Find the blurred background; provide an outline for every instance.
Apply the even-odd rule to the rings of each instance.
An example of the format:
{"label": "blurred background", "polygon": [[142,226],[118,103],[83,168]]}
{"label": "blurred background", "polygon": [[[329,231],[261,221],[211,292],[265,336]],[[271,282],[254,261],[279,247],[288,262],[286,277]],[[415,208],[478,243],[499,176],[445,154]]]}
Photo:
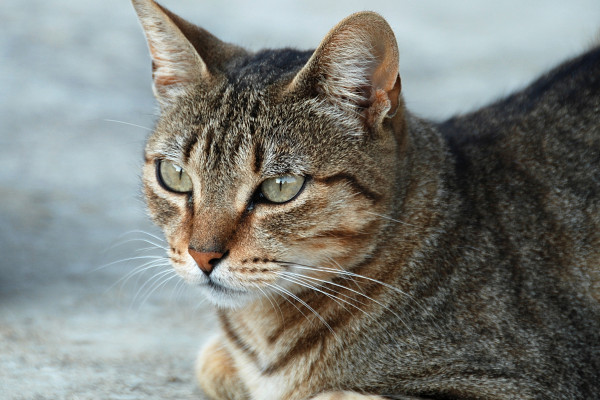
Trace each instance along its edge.
{"label": "blurred background", "polygon": [[[151,93],[150,64],[144,37],[128,0],[79,1],[75,0],[0,0],[0,247],[0,399],[194,399],[200,396],[193,379],[193,363],[198,347],[217,330],[212,310],[196,292],[164,272],[160,234],[146,219],[139,180],[143,143],[154,123],[156,107]],[[189,20],[198,23],[222,39],[253,49],[286,46],[314,48],[331,27],[348,14],[361,10],[375,10],[387,18],[397,35],[404,95],[409,109],[427,118],[440,119],[475,108],[515,90],[560,61],[589,47],[600,32],[600,4],[599,0],[409,1],[360,0],[283,2],[279,1],[164,0],[163,4]]]}

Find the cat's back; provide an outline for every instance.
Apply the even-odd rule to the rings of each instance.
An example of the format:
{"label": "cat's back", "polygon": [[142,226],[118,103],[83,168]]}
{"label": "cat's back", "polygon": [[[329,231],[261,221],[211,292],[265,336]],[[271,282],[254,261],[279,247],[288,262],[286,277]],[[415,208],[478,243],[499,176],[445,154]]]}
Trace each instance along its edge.
{"label": "cat's back", "polygon": [[465,208],[475,222],[494,234],[495,239],[503,242],[513,263],[523,265],[536,274],[554,271],[561,279],[572,282],[577,287],[600,302],[600,47],[596,47],[579,57],[567,62],[546,74],[524,90],[479,111],[444,122],[438,126],[448,143],[455,159],[456,185],[463,195]]}
{"label": "cat's back", "polygon": [[[448,140],[459,161],[458,171],[463,173],[460,162],[471,162],[486,170],[493,166],[504,170],[523,169],[535,174],[548,172],[548,168],[556,170],[543,181],[565,178],[571,179],[570,186],[574,191],[598,189],[600,165],[600,45],[579,57],[565,63],[551,71],[520,92],[470,114],[453,118],[438,126]],[[587,182],[580,188],[576,188],[577,177]],[[597,198],[597,193],[588,193]]]}

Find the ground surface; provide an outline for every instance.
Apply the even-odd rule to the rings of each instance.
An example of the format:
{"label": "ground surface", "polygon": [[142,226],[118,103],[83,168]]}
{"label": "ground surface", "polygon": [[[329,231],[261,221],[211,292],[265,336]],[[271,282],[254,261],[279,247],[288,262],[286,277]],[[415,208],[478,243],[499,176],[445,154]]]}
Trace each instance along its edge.
{"label": "ground surface", "polygon": [[[159,258],[125,258],[163,255],[161,249],[148,250],[151,244],[136,239],[145,239],[160,244],[158,240],[138,230],[159,234],[146,220],[138,183],[143,141],[153,123],[154,104],[150,88],[150,69],[145,42],[128,0],[79,1],[75,0],[5,0],[0,3],[0,399],[196,399],[201,395],[194,385],[192,367],[197,347],[217,330],[212,311],[193,290],[177,285],[176,278],[154,291],[169,275],[155,275],[168,269],[159,265],[124,282],[120,280],[135,268]],[[337,21],[355,10],[372,9],[387,17],[398,36],[404,94],[409,108],[427,117],[439,118],[470,109],[509,92],[566,57],[577,53],[589,45],[600,30],[600,3],[596,0],[553,1],[449,2],[441,0],[422,2],[367,0],[283,2],[203,1],[164,0],[166,5],[228,41],[254,48],[288,45],[311,49]]]}

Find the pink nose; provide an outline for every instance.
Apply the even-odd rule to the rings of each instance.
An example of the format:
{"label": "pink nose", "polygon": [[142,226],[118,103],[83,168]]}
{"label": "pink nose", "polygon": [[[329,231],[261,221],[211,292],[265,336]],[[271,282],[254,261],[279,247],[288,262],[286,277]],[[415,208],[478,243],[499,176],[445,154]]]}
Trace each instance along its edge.
{"label": "pink nose", "polygon": [[214,265],[216,261],[217,261],[223,257],[223,253],[213,252],[199,252],[194,250],[190,248],[188,251],[193,258],[196,262],[198,266],[205,274],[209,275],[212,271]]}

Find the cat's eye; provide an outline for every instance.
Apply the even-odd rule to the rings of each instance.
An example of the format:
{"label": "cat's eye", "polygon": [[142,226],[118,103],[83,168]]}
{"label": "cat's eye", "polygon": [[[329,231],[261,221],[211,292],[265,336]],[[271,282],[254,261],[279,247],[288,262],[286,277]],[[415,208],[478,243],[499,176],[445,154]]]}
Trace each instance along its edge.
{"label": "cat's eye", "polygon": [[275,203],[284,203],[289,201],[296,197],[303,187],[305,180],[304,176],[290,175],[283,175],[277,177],[266,179],[261,185],[261,194],[269,201]]}
{"label": "cat's eye", "polygon": [[157,173],[158,179],[164,188],[170,191],[180,193],[187,193],[192,191],[192,182],[188,174],[183,169],[183,168],[169,161],[161,160],[157,164]]}

